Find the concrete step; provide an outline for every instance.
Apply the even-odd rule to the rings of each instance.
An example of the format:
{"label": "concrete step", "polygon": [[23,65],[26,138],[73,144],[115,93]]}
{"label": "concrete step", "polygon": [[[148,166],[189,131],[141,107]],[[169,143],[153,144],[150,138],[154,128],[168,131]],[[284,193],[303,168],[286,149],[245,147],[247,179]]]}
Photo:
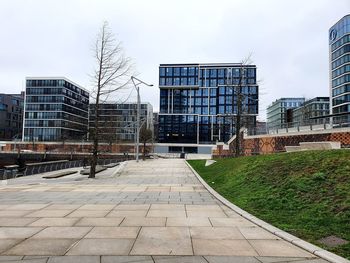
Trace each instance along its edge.
{"label": "concrete step", "polygon": [[299,146],[285,146],[286,153],[287,152],[295,152],[300,151],[303,149]]}
{"label": "concrete step", "polygon": [[339,142],[328,141],[324,141],[322,142],[303,142],[299,143],[300,146],[302,150],[319,150],[336,149],[341,149],[341,143]]}

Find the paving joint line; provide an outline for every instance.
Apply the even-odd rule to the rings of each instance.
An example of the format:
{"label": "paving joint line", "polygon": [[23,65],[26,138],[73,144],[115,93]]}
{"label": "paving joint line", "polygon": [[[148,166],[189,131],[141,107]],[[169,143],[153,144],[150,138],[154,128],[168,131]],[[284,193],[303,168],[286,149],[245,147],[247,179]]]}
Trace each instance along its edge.
{"label": "paving joint line", "polygon": [[80,239],[78,239],[70,245],[66,250],[63,255],[64,256],[73,248],[82,240]]}

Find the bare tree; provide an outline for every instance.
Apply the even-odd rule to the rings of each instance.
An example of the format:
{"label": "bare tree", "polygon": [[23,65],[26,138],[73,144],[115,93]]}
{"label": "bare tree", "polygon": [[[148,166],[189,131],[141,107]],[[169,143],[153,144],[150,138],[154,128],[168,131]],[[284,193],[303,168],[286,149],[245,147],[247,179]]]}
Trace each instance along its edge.
{"label": "bare tree", "polygon": [[[243,86],[247,86],[247,83],[245,79],[246,78],[247,66],[251,65],[252,64],[251,55],[251,53],[248,57],[243,60],[242,60],[240,69],[239,74],[238,83],[233,93],[234,93],[237,98],[237,110],[235,128],[236,132],[235,145],[235,156],[238,157],[242,154],[242,148],[241,131],[240,131],[242,127],[242,117],[246,117],[246,124],[248,124],[249,120],[249,116],[244,114],[243,111],[243,102],[247,100],[257,100],[254,98],[250,98],[248,94],[244,94],[243,91]],[[232,96],[232,110],[234,107],[234,100]]]}
{"label": "bare tree", "polygon": [[89,178],[95,178],[96,165],[98,160],[99,132],[99,108],[100,104],[107,100],[111,95],[115,94],[128,87],[132,73],[132,67],[130,58],[126,57],[125,56],[120,42],[117,41],[108,26],[108,22],[104,22],[97,37],[94,49],[94,58],[96,63],[96,67],[92,77],[93,81],[93,89],[92,96],[95,100],[94,115],[94,127],[93,146]]}

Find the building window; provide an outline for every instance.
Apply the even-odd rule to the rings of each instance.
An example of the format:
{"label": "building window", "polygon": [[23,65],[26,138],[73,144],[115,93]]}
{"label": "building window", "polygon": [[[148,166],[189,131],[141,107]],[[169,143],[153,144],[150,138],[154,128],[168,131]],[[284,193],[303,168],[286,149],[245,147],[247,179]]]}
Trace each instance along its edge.
{"label": "building window", "polygon": [[166,78],[166,84],[167,86],[171,86],[172,84],[172,78]]}
{"label": "building window", "polygon": [[173,74],[173,69],[171,67],[167,67],[166,70],[166,76],[173,76],[173,75],[172,72]]}
{"label": "building window", "polygon": [[180,68],[176,67],[177,68],[173,68],[173,75],[176,76],[180,76]]}
{"label": "building window", "polygon": [[211,69],[210,72],[210,77],[212,78],[216,78],[217,76],[217,70],[215,69]]}
{"label": "building window", "polygon": [[195,68],[194,67],[190,67],[189,69],[188,67],[188,72],[189,76],[195,76]]}
{"label": "building window", "polygon": [[194,77],[190,77],[188,80],[188,85],[195,85],[195,78]]}
{"label": "building window", "polygon": [[181,70],[181,76],[187,76],[187,67],[182,67]]}

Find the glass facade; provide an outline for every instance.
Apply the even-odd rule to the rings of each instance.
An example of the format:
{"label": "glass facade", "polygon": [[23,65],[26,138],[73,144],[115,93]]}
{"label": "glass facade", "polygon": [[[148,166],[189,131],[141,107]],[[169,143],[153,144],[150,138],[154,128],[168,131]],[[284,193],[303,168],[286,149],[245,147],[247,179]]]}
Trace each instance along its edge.
{"label": "glass facade", "polygon": [[88,123],[88,115],[89,93],[66,79],[26,78],[26,85],[24,128],[23,141],[53,141],[76,140],[86,139]]}
{"label": "glass facade", "polygon": [[322,116],[328,116],[329,114],[329,97],[318,97],[305,101],[300,107],[293,109],[293,114],[292,112],[294,126],[298,126],[298,125],[302,126],[309,125],[317,125],[329,123],[329,117],[326,117],[322,118]]}
{"label": "glass facade", "polygon": [[280,98],[267,107],[267,127],[270,129],[274,129],[285,128],[286,124],[290,123],[290,126],[293,126],[292,121],[293,123],[292,116],[292,112],[291,110],[299,107],[305,102],[305,98]]}
{"label": "glass facade", "polygon": [[258,86],[256,82],[256,65],[228,64],[161,64],[159,70],[160,106],[158,136],[158,141],[162,143],[213,143],[217,141],[222,141],[227,142],[235,133],[235,117],[237,113],[237,93],[243,94],[242,109],[241,115],[244,120],[244,126],[249,129],[255,127],[256,117],[258,114]]}
{"label": "glass facade", "polygon": [[[125,103],[121,104],[113,103],[105,103],[99,105],[99,129],[98,133],[99,137],[99,140],[107,142],[116,142],[120,141],[125,142],[135,142],[136,127],[137,117],[137,103]],[[141,109],[140,116],[141,122],[149,129],[153,129],[153,109],[151,104],[147,103],[141,103]],[[96,104],[89,104],[89,140],[92,140],[94,135],[95,119]]]}
{"label": "glass facade", "polygon": [[345,123],[350,124],[350,15],[347,15],[340,20],[333,26],[329,30],[329,39],[330,61],[330,70],[331,82],[330,80],[331,113],[333,116],[333,123]]}
{"label": "glass facade", "polygon": [[23,126],[23,111],[24,91],[20,94],[0,94],[0,140],[5,140],[20,139],[22,135]]}

